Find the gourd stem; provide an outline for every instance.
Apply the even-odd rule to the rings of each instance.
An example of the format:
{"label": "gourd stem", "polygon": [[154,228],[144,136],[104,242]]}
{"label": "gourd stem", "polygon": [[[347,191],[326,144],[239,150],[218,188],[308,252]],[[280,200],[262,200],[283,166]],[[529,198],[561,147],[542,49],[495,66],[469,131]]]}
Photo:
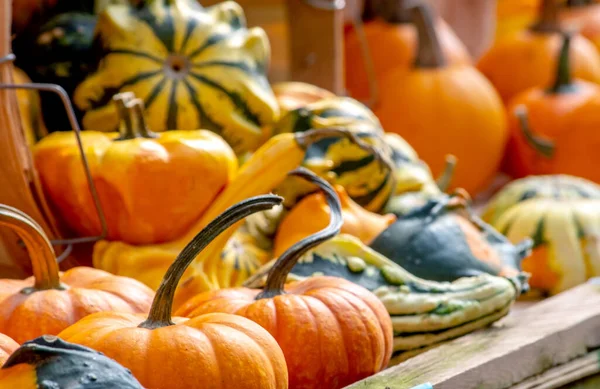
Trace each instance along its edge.
{"label": "gourd stem", "polygon": [[553,86],[549,89],[549,93],[556,94],[568,92],[573,89],[572,78],[570,66],[570,46],[572,38],[572,34],[568,32],[562,33],[563,41],[557,62],[556,69],[556,74]]}
{"label": "gourd stem", "polygon": [[527,110],[524,106],[517,106],[514,112],[518,119],[520,124],[520,130],[528,145],[534,149],[538,153],[547,158],[552,158],[556,148],[554,142],[548,139],[542,138],[532,133],[529,124]]}
{"label": "gourd stem", "polygon": [[412,22],[410,11],[410,7],[408,7],[405,0],[381,0],[377,2],[374,10],[375,14],[384,20],[388,23],[393,24],[408,24]]}
{"label": "gourd stem", "polygon": [[153,329],[173,325],[171,318],[174,295],[178,284],[185,271],[203,249],[214,239],[225,230],[245,217],[251,214],[270,209],[282,203],[283,198],[273,195],[263,195],[250,198],[232,206],[212,221],[186,245],[168,269],[155,295],[148,318],[138,326],[142,328]]}
{"label": "gourd stem", "polygon": [[332,186],[324,180],[313,173],[304,168],[298,168],[288,174],[303,178],[311,183],[316,184],[322,190],[331,211],[330,223],[326,228],[310,236],[299,241],[286,250],[277,260],[269,272],[264,289],[256,296],[256,300],[274,297],[285,293],[284,288],[288,275],[291,271],[301,256],[309,250],[339,234],[341,230],[343,223],[342,211],[340,199]]}
{"label": "gourd stem", "polygon": [[134,94],[130,92],[123,92],[125,93],[120,93],[113,96],[113,103],[115,104],[119,118],[119,128],[120,136],[114,141],[129,140],[139,137],[139,134],[135,130],[132,123],[131,116],[126,106],[129,102],[135,98]]}
{"label": "gourd stem", "polygon": [[445,192],[449,187],[453,179],[456,166],[457,162],[457,158],[453,155],[446,155],[446,161],[444,170],[437,180],[436,183],[440,191]]}
{"label": "gourd stem", "polygon": [[566,5],[569,8],[581,7],[588,6],[594,4],[593,1],[594,0],[567,0]]}
{"label": "gourd stem", "polygon": [[136,98],[126,104],[126,106],[131,115],[135,118],[136,125],[135,126],[136,131],[141,137],[149,139],[157,138],[159,135],[151,131],[147,125],[144,114],[144,105],[143,100]]}
{"label": "gourd stem", "polygon": [[435,28],[434,20],[431,8],[427,5],[423,3],[418,3],[412,8],[413,18],[413,22],[417,30],[418,42],[418,46],[414,66],[418,68],[440,68],[447,66],[447,61],[441,47]]}
{"label": "gourd stem", "polygon": [[538,13],[538,18],[536,22],[530,27],[530,31],[538,33],[554,33],[560,31],[559,14],[559,7],[558,0],[541,0],[540,7]]}
{"label": "gourd stem", "polygon": [[33,288],[26,288],[22,292],[28,294],[39,290],[58,289],[62,289],[59,276],[59,269],[52,245],[40,226],[30,216],[15,208],[0,203],[0,226],[6,226],[15,232],[24,243],[30,257],[32,266],[32,270],[35,281]]}

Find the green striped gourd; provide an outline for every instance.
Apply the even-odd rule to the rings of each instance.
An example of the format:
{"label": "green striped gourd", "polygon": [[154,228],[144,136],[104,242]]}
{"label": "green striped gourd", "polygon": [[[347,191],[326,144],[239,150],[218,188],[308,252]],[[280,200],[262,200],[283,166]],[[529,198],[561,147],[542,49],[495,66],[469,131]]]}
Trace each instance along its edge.
{"label": "green striped gourd", "polygon": [[83,123],[85,128],[98,131],[114,131],[118,123],[114,105],[108,103],[116,92],[130,91],[144,100],[150,128],[154,131],[208,129],[221,135],[240,157],[258,148],[266,139],[264,128],[278,119],[279,109],[266,77],[270,54],[270,48],[265,32],[259,28],[247,28],[243,10],[236,2],[227,1],[205,9],[194,0],[141,0],[138,5],[109,5],[99,14],[95,35],[94,53],[97,59],[95,72],[79,85],[74,94],[74,103],[85,112]]}

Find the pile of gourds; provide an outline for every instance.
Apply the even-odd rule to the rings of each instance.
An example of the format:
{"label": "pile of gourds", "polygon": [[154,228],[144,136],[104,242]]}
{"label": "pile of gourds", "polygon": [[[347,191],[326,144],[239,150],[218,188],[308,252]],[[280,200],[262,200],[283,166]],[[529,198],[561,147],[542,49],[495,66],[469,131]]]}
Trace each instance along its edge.
{"label": "pile of gourds", "polygon": [[[355,98],[337,96],[312,85],[294,83],[268,84],[269,44],[261,28],[247,28],[242,8],[231,0],[206,9],[193,0],[96,1],[94,14],[59,13],[29,36],[42,48],[61,47],[61,59],[28,57],[29,75],[36,81],[62,83],[76,105],[84,130],[81,139],[95,193],[90,192],[76,137],[70,131],[46,131],[37,95],[19,95],[21,112],[35,164],[46,197],[68,235],[104,237],[89,252],[93,267],[80,266],[60,272],[51,242],[33,220],[19,210],[0,204],[0,224],[16,231],[29,253],[34,277],[24,280],[0,280],[0,358],[8,358],[0,372],[0,386],[26,388],[95,384],[132,388],[190,388],[218,381],[222,387],[339,389],[449,340],[494,323],[508,313],[513,302],[531,286],[555,294],[600,271],[593,241],[600,190],[594,183],[567,177],[545,177],[508,187],[491,202],[482,218],[476,214],[470,197],[489,184],[500,165],[506,141],[524,158],[519,166],[529,166],[524,146],[559,154],[563,141],[552,143],[532,132],[545,121],[559,132],[559,118],[545,119],[554,104],[571,108],[592,101],[595,85],[571,80],[569,66],[571,35],[564,34],[556,80],[550,91],[529,91],[515,103],[516,121],[507,120],[501,96],[486,78],[483,59],[477,71],[457,36],[422,2],[382,2],[381,17],[367,24],[368,38],[380,43],[384,34],[396,34],[393,64],[381,62],[373,51],[382,99],[372,110]],[[67,63],[85,57],[74,73],[56,71],[56,63]],[[566,253],[579,255],[576,267],[564,262]],[[544,19],[529,34],[547,33]],[[349,89],[359,94],[364,85],[349,82]],[[569,241],[559,232],[569,221]],[[526,143],[515,140],[526,134]]]}

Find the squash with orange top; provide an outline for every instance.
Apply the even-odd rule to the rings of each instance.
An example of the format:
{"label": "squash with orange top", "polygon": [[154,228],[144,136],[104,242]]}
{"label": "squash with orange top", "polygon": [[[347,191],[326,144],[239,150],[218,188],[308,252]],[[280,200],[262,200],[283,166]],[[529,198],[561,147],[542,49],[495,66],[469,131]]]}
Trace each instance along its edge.
{"label": "squash with orange top", "polygon": [[487,186],[493,178],[500,163],[507,138],[505,111],[498,94],[484,76],[471,66],[449,63],[440,46],[429,9],[422,5],[417,5],[413,10],[419,41],[416,57],[413,67],[407,70],[392,71],[385,78],[385,84],[395,86],[382,92],[381,103],[375,111],[386,131],[400,134],[430,167],[434,176],[440,175],[445,167],[445,156],[452,153],[459,161],[451,188],[462,187],[473,195]]}
{"label": "squash with orange top", "polygon": [[111,313],[91,315],[61,332],[59,337],[69,342],[86,346],[101,352],[128,368],[144,387],[156,389],[184,389],[215,386],[223,388],[254,389],[288,389],[288,373],[284,356],[275,339],[264,329],[257,324],[243,317],[224,314],[207,314],[188,320],[181,317],[172,317],[173,297],[177,286],[186,269],[194,259],[214,238],[249,214],[269,209],[282,202],[280,196],[266,195],[251,198],[232,206],[201,230],[183,249],[168,269],[152,303],[148,316],[123,313]]}
{"label": "squash with orange top", "polygon": [[0,225],[13,230],[23,241],[31,258],[33,277],[24,280],[0,279],[0,332],[9,336],[20,343],[45,334],[55,335],[78,320],[92,313],[103,311],[116,311],[134,313],[147,312],[154,294],[148,287],[132,279],[114,276],[101,270],[84,267],[76,267],[60,274],[52,246],[40,226],[30,217],[17,209],[0,204]]}
{"label": "squash with orange top", "polygon": [[[346,87],[350,96],[361,101],[367,101],[372,100],[369,77],[375,77],[377,90],[381,91],[395,87],[384,82],[384,77],[390,71],[398,69],[409,69],[413,62],[415,57],[417,42],[417,33],[411,18],[407,0],[381,0],[373,3],[373,13],[365,23],[360,32],[356,27],[347,29],[344,39],[344,43]],[[452,63],[471,63],[471,58],[465,46],[442,18],[436,17],[435,28],[438,34],[443,52]],[[366,64],[372,62],[373,69],[368,71]]]}
{"label": "squash with orange top", "polygon": [[551,174],[557,172],[554,165],[554,152],[555,148],[552,142],[573,130],[565,126],[565,118],[596,96],[600,96],[600,87],[596,84],[572,78],[570,63],[570,45],[572,38],[572,33],[563,33],[563,45],[557,62],[555,80],[549,87],[536,86],[521,93],[508,103],[510,137],[506,151],[505,164],[506,172],[513,176],[518,178],[530,175]]}
{"label": "squash with orange top", "polygon": [[[143,103],[130,93],[116,95],[113,100],[121,119],[121,134],[85,131],[81,134],[84,148],[108,227],[108,239],[122,241],[134,244],[146,244],[170,241],[182,235],[202,214],[221,191],[236,176],[237,162],[233,149],[219,136],[207,130],[187,131],[171,131],[158,134],[151,132],[147,127],[143,113]],[[56,132],[43,139],[34,148],[35,163],[45,190],[66,223],[81,236],[97,236],[101,233],[100,223],[81,163],[75,135],[70,132]]]}
{"label": "squash with orange top", "polygon": [[[542,85],[550,85],[553,78],[553,71],[561,44],[561,35],[562,28],[559,22],[559,0],[541,0],[538,19],[531,27],[518,33],[496,42],[478,61],[477,67],[494,85],[504,102],[507,102],[517,94],[529,88]],[[590,41],[580,35],[575,35],[570,49],[574,77],[596,83],[600,83],[600,56]]]}

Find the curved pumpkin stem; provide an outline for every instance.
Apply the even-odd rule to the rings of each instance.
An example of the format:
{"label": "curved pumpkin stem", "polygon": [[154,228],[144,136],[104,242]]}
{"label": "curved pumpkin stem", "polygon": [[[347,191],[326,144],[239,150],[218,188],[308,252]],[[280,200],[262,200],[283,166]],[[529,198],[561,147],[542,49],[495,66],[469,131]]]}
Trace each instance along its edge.
{"label": "curved pumpkin stem", "polygon": [[271,298],[275,296],[284,294],[284,287],[287,277],[301,256],[309,250],[339,234],[343,224],[342,210],[340,200],[336,192],[332,186],[324,180],[308,170],[304,168],[298,168],[288,174],[303,178],[312,183],[318,185],[323,192],[331,211],[331,216],[329,225],[324,229],[296,243],[286,250],[277,260],[269,272],[264,289],[256,296],[256,300],[267,298]]}
{"label": "curved pumpkin stem", "polygon": [[520,129],[528,145],[541,155],[547,158],[552,158],[555,152],[556,146],[554,142],[548,139],[543,138],[536,135],[530,129],[527,111],[526,107],[521,105],[515,108],[514,114],[517,116],[520,124]]}
{"label": "curved pumpkin stem", "polygon": [[158,138],[158,134],[155,133],[150,130],[145,119],[144,112],[145,109],[143,100],[139,98],[136,98],[126,103],[126,107],[129,112],[129,114],[135,118],[135,129],[140,136],[147,139]]}
{"label": "curved pumpkin stem", "polygon": [[60,282],[58,265],[52,245],[40,226],[28,215],[17,209],[0,203],[0,225],[8,227],[16,233],[23,241],[31,259],[33,273],[35,281],[33,288],[26,288],[22,292],[28,294],[39,290],[58,289],[62,289]]}
{"label": "curved pumpkin stem", "polygon": [[214,239],[225,230],[245,217],[257,212],[270,209],[282,202],[283,198],[273,195],[264,195],[251,198],[232,206],[212,221],[185,246],[167,271],[155,296],[147,319],[138,326],[141,328],[154,329],[172,325],[171,317],[174,294],[178,284],[185,271],[203,249]]}
{"label": "curved pumpkin stem", "polygon": [[393,24],[408,24],[413,22],[410,14],[410,3],[406,0],[378,0],[373,7],[374,13],[388,23]]}
{"label": "curved pumpkin stem", "polygon": [[126,104],[135,98],[135,95],[131,92],[125,92],[114,95],[112,100],[115,105],[117,109],[117,113],[119,118],[119,137],[115,138],[115,141],[128,140],[136,138],[140,136],[135,130],[132,123],[131,116],[126,106]]}
{"label": "curved pumpkin stem", "polygon": [[570,66],[570,49],[572,38],[572,33],[568,32],[562,32],[563,41],[557,62],[555,79],[552,87],[547,91],[553,94],[568,93],[573,91],[572,76]]}
{"label": "curved pumpkin stem", "polygon": [[413,22],[417,30],[418,40],[418,46],[414,66],[418,68],[440,68],[447,65],[447,60],[442,50],[436,30],[431,8],[426,3],[418,3],[412,8],[413,16]]}
{"label": "curved pumpkin stem", "polygon": [[441,192],[446,192],[449,187],[454,176],[455,171],[457,162],[457,158],[453,155],[446,155],[446,161],[444,170],[441,175],[437,178],[436,183]]}
{"label": "curved pumpkin stem", "polygon": [[543,34],[560,32],[561,29],[559,21],[559,7],[558,0],[541,0],[540,7],[538,13],[538,18],[536,22],[530,27],[530,31]]}

